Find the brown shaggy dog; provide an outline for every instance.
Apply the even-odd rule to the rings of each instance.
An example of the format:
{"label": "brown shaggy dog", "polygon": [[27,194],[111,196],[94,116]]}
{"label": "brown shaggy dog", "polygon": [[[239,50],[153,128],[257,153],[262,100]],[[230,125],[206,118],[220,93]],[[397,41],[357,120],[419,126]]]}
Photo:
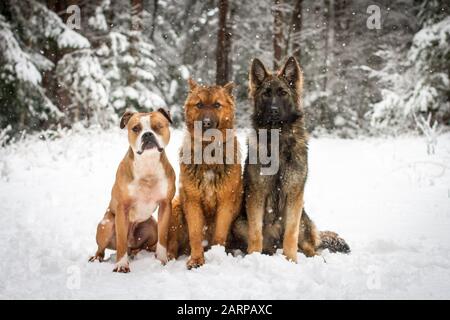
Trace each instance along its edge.
{"label": "brown shaggy dog", "polygon": [[187,130],[180,156],[179,197],[174,201],[169,232],[168,254],[169,258],[175,258],[180,254],[191,254],[187,264],[188,268],[198,267],[204,264],[204,248],[217,244],[225,246],[229,232],[230,226],[240,211],[243,190],[238,142],[234,130],[234,122],[235,108],[234,99],[232,95],[233,83],[229,83],[223,86],[203,86],[190,79],[189,83],[190,89],[185,105],[185,118]]}

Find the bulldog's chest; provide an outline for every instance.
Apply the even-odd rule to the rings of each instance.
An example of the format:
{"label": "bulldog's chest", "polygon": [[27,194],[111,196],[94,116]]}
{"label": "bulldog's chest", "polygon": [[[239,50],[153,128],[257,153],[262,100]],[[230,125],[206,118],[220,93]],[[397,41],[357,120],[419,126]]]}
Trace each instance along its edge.
{"label": "bulldog's chest", "polygon": [[128,193],[132,204],[130,209],[129,216],[131,222],[140,222],[149,219],[152,214],[156,209],[161,201],[167,197],[168,187],[168,181],[163,167],[161,163],[157,161],[148,161],[148,163],[137,163],[134,167],[134,179],[128,184]]}

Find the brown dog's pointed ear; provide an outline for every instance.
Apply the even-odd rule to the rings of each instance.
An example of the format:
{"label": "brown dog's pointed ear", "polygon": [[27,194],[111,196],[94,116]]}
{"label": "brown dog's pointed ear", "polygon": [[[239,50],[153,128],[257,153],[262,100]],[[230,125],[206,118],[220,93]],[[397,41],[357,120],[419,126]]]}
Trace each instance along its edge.
{"label": "brown dog's pointed ear", "polygon": [[188,80],[188,83],[191,91],[195,89],[198,85],[198,84],[195,80],[190,77]]}
{"label": "brown dog's pointed ear", "polygon": [[126,111],[121,118],[120,124],[120,128],[123,129],[127,124],[129,120],[134,113],[135,112],[127,111]]}
{"label": "brown dog's pointed ear", "polygon": [[285,78],[290,86],[294,88],[298,88],[301,87],[302,83],[302,72],[299,65],[297,61],[294,57],[290,56],[279,73],[279,75]]}
{"label": "brown dog's pointed ear", "polygon": [[250,73],[250,85],[255,86],[259,86],[268,75],[268,73],[264,65],[259,59],[255,58],[252,63]]}
{"label": "brown dog's pointed ear", "polygon": [[157,111],[161,113],[169,122],[171,124],[173,123],[170,115],[170,111],[163,108],[159,108]]}
{"label": "brown dog's pointed ear", "polygon": [[236,86],[234,82],[231,81],[227,83],[222,87],[227,91],[227,93],[231,95],[233,94],[233,90]]}

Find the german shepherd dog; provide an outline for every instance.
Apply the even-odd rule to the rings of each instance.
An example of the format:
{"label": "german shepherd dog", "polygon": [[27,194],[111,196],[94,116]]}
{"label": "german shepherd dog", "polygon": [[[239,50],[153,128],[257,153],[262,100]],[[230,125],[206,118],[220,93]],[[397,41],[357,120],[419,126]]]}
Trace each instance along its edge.
{"label": "german shepherd dog", "polygon": [[[302,70],[294,57],[290,57],[278,73],[269,73],[260,60],[254,59],[250,71],[249,92],[254,104],[254,112],[252,116],[252,125],[257,132],[262,129],[276,129],[279,133],[279,151],[277,159],[279,166],[278,172],[273,175],[262,175],[261,170],[264,166],[258,159],[257,163],[250,164],[247,156],[244,171],[244,197],[246,216],[241,214],[233,226],[233,236],[242,242],[248,244],[247,253],[260,252],[272,254],[279,248],[283,247],[283,254],[290,260],[297,262],[297,252],[299,248],[306,256],[313,256],[320,250],[326,248],[333,252],[349,252],[349,247],[335,232],[319,232],[304,210],[304,191],[308,170],[307,134],[305,130],[304,117],[301,101],[303,82]],[[257,148],[261,148],[258,140]]]}
{"label": "german shepherd dog", "polygon": [[[223,86],[208,86],[200,85],[191,79],[189,81],[190,90],[184,106],[185,111],[186,131],[180,155],[179,197],[174,200],[169,232],[168,253],[169,259],[175,258],[180,254],[190,254],[187,264],[188,269],[198,267],[204,264],[204,248],[217,244],[225,246],[231,225],[239,213],[241,206],[243,192],[239,146],[234,130],[235,103],[232,93],[234,83],[229,83]],[[195,159],[198,155],[203,156],[214,144],[220,148],[211,150],[211,160],[203,159],[199,162]],[[208,132],[216,133],[217,135],[207,137]],[[232,150],[229,152],[220,152],[220,150]]]}

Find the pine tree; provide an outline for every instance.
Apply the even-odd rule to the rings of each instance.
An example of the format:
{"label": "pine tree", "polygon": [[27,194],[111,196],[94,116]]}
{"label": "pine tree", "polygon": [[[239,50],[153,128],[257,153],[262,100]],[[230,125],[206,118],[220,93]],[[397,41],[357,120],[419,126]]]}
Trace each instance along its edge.
{"label": "pine tree", "polygon": [[88,40],[64,24],[57,14],[51,11],[44,5],[35,0],[13,1],[9,0],[2,3],[0,15],[0,59],[1,63],[0,72],[1,108],[1,125],[5,127],[5,123],[17,124],[16,129],[30,128],[34,129],[47,127],[62,116],[63,114],[49,97],[43,82],[47,73],[53,72],[55,64],[47,58],[44,53],[51,45],[63,50],[68,49],[85,48],[90,46]]}

